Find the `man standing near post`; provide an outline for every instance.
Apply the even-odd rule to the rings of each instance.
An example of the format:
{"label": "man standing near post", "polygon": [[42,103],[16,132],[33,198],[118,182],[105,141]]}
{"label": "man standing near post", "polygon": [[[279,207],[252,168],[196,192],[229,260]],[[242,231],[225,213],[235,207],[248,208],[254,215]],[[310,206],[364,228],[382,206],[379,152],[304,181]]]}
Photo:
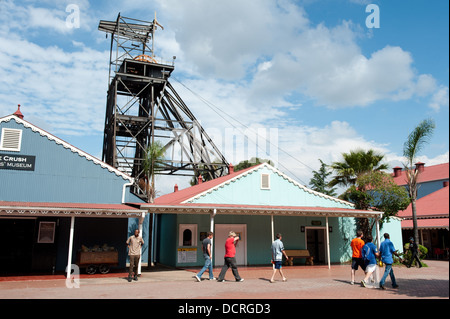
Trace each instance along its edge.
{"label": "man standing near post", "polygon": [[131,282],[132,278],[132,273],[134,273],[134,280],[137,281],[137,270],[141,254],[141,248],[144,243],[143,239],[139,235],[139,231],[140,230],[136,229],[133,236],[130,236],[126,242],[128,248],[128,252],[130,263],[129,269],[128,282]]}
{"label": "man standing near post", "polygon": [[214,280],[213,274],[212,257],[211,240],[213,237],[213,232],[208,232],[208,236],[203,240],[202,245],[203,254],[205,261],[204,267],[201,270],[198,274],[194,276],[197,281],[199,282],[201,281],[201,277],[208,268],[209,272],[209,280]]}
{"label": "man standing near post", "polygon": [[235,255],[236,253],[236,245],[240,239],[239,238],[234,231],[230,231],[227,239],[225,243],[225,248],[224,265],[221,271],[217,280],[219,282],[223,282],[228,268],[232,267],[232,272],[237,282],[241,282],[245,280],[240,277],[237,267]]}

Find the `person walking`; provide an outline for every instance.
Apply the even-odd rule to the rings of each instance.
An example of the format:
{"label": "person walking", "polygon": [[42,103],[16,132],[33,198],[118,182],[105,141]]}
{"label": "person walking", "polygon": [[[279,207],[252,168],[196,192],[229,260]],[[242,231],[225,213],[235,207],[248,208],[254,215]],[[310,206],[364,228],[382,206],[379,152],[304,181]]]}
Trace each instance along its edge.
{"label": "person walking", "polygon": [[410,237],[409,250],[411,253],[411,258],[409,263],[406,268],[410,268],[415,259],[419,265],[419,268],[423,267],[419,258],[419,248],[417,244],[415,242],[413,237]]}
{"label": "person walking", "polygon": [[352,249],[352,255],[351,276],[351,284],[353,285],[355,281],[355,274],[359,267],[365,271],[365,267],[361,252],[362,249],[365,244],[365,243],[362,239],[363,235],[362,231],[358,230],[357,233],[357,237],[352,240],[350,245]]}
{"label": "person walking", "polygon": [[369,280],[369,279],[373,274],[376,269],[377,265],[376,264],[376,259],[379,255],[379,254],[376,247],[373,243],[372,240],[373,240],[372,236],[367,236],[366,239],[366,243],[363,247],[361,253],[362,253],[362,257],[364,261],[365,269],[366,273],[365,278],[361,281],[361,285],[365,287]]}
{"label": "person walking", "polygon": [[205,261],[203,268],[201,269],[199,273],[194,276],[199,283],[204,272],[208,269],[209,273],[209,280],[214,280],[213,274],[212,257],[212,243],[211,241],[213,237],[213,232],[208,232],[207,234],[208,236],[203,240],[202,244],[202,248],[203,254]]}
{"label": "person walking", "polygon": [[230,231],[227,239],[225,243],[225,247],[224,264],[220,273],[217,280],[219,282],[223,282],[227,271],[231,267],[234,276],[236,281],[241,282],[245,280],[240,277],[237,267],[235,255],[236,253],[236,246],[239,240],[239,238],[234,231]]}
{"label": "person walking", "polygon": [[282,277],[283,282],[287,281],[287,279],[284,275],[282,271],[282,260],[283,254],[287,260],[289,258],[288,257],[284,250],[284,246],[282,240],[281,242],[282,236],[279,232],[276,236],[276,240],[272,243],[272,260],[274,264],[273,272],[272,276],[270,280],[271,283],[274,283],[274,277],[277,271],[277,269]]}
{"label": "person walking", "polygon": [[134,235],[130,236],[126,242],[128,248],[128,252],[130,263],[129,269],[128,282],[131,282],[132,278],[132,274],[134,273],[134,280],[137,281],[137,270],[139,262],[141,255],[141,248],[144,243],[144,240],[139,235],[140,232],[137,228],[134,233]]}
{"label": "person walking", "polygon": [[379,285],[381,289],[385,289],[384,285],[386,279],[388,275],[390,276],[393,288],[398,288],[392,266],[393,262],[393,255],[397,256],[400,260],[401,263],[402,259],[398,254],[393,244],[390,240],[390,236],[387,232],[382,236],[386,239],[381,243],[380,248],[380,254],[382,262],[385,264],[385,271],[380,281]]}

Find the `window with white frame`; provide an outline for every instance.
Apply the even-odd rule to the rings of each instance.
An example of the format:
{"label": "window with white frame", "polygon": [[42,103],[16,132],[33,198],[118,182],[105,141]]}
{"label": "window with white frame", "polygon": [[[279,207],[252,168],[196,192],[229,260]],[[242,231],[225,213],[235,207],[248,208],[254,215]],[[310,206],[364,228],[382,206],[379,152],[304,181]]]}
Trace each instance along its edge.
{"label": "window with white frame", "polygon": [[270,174],[261,174],[261,189],[270,189]]}
{"label": "window with white frame", "polygon": [[192,246],[197,246],[197,224],[180,224],[179,227],[179,246],[189,247]]}
{"label": "window with white frame", "polygon": [[4,128],[2,128],[0,140],[0,150],[5,151],[13,151],[20,152],[21,148],[22,134],[22,130],[18,129]]}

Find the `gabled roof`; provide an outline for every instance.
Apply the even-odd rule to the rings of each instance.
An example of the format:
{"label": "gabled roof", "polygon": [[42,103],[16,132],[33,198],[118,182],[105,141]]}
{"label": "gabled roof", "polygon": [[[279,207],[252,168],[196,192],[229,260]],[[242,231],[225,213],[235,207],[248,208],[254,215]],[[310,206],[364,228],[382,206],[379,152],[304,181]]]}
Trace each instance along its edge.
{"label": "gabled roof", "polygon": [[[417,200],[416,201],[416,212],[418,218],[426,218],[442,216],[449,216],[449,187],[444,187],[434,192]],[[407,209],[398,213],[398,217],[406,218],[408,217],[412,217],[412,208],[411,203],[407,208]]]}
{"label": "gabled roof", "polygon": [[134,181],[132,177],[122,172],[106,163],[87,153],[66,142],[46,131],[23,119],[18,117],[15,114],[0,118],[0,123],[4,122],[8,122],[13,120],[17,123],[22,125],[27,128],[29,128],[34,132],[36,132],[59,145],[63,146],[65,148],[70,150],[75,153],[100,166],[131,182]]}
{"label": "gabled roof", "polygon": [[[449,179],[449,163],[445,163],[436,165],[428,166],[424,166],[424,171],[419,174],[418,183],[421,183]],[[399,185],[406,185],[406,175],[404,171],[401,171],[401,175],[397,177],[394,177],[394,182]]]}
{"label": "gabled roof", "polygon": [[[147,209],[151,212],[163,213],[188,214],[209,214],[213,213],[220,214],[273,215],[321,216],[346,217],[377,217],[381,215],[381,212],[361,210],[354,209],[354,205],[348,202],[314,191],[298,183],[265,162],[258,165],[209,181],[181,190],[157,198],[154,203],[147,203],[141,204],[141,209]],[[222,202],[201,202],[197,200],[215,192],[219,193],[224,188],[228,186],[236,186],[241,179],[243,180],[252,173],[265,168],[282,177],[288,184],[291,183],[296,187],[313,196],[318,196],[324,199],[330,200],[330,203],[339,204],[326,207],[313,206],[268,204],[261,205],[257,204],[252,204],[230,203],[225,200]]]}
{"label": "gabled roof", "polygon": [[189,187],[166,195],[161,196],[155,199],[154,204],[159,204],[168,205],[184,203],[195,197],[202,193],[207,192],[233,180],[238,178],[248,172],[253,170],[260,165],[252,167],[235,172],[228,175],[224,176]]}
{"label": "gabled roof", "polygon": [[332,201],[346,205],[350,207],[355,207],[352,203],[317,192],[302,185],[292,179],[272,166],[266,163],[262,163],[240,171],[231,173],[231,174],[214,179],[176,192],[161,196],[155,200],[154,204],[167,204],[169,205],[187,203],[193,203],[197,199],[205,194],[214,192],[218,190],[222,187],[242,178],[243,178],[252,173],[265,167],[277,174],[304,191],[317,196],[328,199]]}

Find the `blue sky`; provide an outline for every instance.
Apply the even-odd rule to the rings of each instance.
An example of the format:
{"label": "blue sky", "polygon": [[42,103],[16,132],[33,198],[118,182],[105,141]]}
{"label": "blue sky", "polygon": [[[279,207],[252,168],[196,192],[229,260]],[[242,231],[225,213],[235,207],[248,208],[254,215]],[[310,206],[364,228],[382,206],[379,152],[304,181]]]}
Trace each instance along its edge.
{"label": "blue sky", "polygon": [[[449,161],[449,41],[448,1],[422,1],[308,0],[214,1],[200,0],[110,1],[68,0],[20,1],[0,0],[0,116],[11,115],[21,103],[25,119],[93,155],[101,159],[108,73],[110,39],[97,29],[100,20],[115,20],[119,12],[124,16],[151,21],[156,13],[165,30],[158,30],[156,54],[166,60],[177,57],[171,81],[186,103],[223,151],[229,162],[236,163],[254,154],[229,150],[223,145],[229,131],[251,128],[263,132],[276,131],[271,141],[280,148],[263,158],[274,157],[279,169],[304,184],[308,183],[314,169],[319,169],[319,158],[328,163],[340,160],[342,153],[358,148],[366,149],[373,148],[385,154],[387,163],[392,167],[402,164],[402,146],[409,133],[424,119],[432,118],[437,125],[433,137],[418,159],[430,165]],[[379,7],[380,28],[366,27],[366,6],[374,3]],[[182,188],[187,187],[187,180],[159,177],[160,194],[168,193],[176,182]],[[66,21],[71,12],[65,12],[70,4],[79,9],[80,27],[68,27]],[[225,121],[197,96],[202,97],[229,116],[229,121]]]}

